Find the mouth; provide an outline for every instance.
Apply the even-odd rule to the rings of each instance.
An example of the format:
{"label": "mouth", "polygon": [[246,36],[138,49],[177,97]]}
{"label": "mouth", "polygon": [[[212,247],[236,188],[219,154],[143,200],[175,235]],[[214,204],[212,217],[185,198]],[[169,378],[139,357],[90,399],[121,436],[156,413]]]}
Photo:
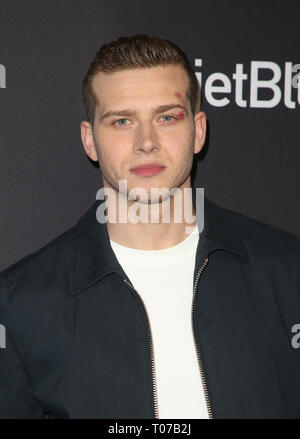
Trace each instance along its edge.
{"label": "mouth", "polygon": [[165,169],[165,166],[153,163],[147,163],[149,164],[144,164],[130,169],[130,172],[134,173],[134,174],[146,177],[148,177],[156,175],[161,172]]}

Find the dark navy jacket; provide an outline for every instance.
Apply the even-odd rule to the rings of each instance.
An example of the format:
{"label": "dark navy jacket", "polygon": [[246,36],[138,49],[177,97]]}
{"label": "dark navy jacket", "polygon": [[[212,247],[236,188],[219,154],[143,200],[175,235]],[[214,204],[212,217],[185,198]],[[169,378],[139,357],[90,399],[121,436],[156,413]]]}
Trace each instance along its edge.
{"label": "dark navy jacket", "polygon": [[[119,263],[110,245],[106,224],[99,223],[96,218],[96,210],[100,202],[96,201],[77,224],[39,250],[7,268],[0,275],[0,323],[6,327],[6,348],[0,348],[0,418],[99,418],[114,419],[159,417],[156,389],[155,367],[150,322],[142,300]],[[191,312],[195,342],[210,418],[300,418],[300,349],[292,346],[292,327],[300,322],[300,240],[289,233],[221,207],[205,197],[204,228],[200,236],[196,255],[194,277],[194,300]],[[193,187],[193,200],[195,206],[195,191]]]}

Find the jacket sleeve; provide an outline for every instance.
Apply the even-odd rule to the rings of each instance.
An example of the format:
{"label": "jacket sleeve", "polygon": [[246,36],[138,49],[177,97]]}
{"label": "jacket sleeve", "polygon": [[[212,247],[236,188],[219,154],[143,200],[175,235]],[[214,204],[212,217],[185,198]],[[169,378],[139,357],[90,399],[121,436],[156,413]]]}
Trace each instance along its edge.
{"label": "jacket sleeve", "polygon": [[31,418],[43,418],[43,410],[35,396],[33,390],[29,375],[24,362],[20,348],[17,342],[16,331],[15,325],[13,321],[13,315],[11,303],[8,292],[5,287],[2,279],[0,277],[0,372],[0,419]]}

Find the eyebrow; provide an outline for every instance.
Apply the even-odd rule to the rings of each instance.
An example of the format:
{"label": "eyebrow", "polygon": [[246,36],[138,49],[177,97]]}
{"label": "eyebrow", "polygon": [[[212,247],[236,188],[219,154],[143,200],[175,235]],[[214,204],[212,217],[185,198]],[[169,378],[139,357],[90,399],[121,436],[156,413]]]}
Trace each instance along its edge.
{"label": "eyebrow", "polygon": [[[134,116],[138,113],[134,110],[130,109],[126,109],[122,110],[117,110],[109,111],[105,112],[101,117],[100,115],[100,122],[104,120],[106,118],[113,116]],[[180,104],[175,103],[177,104],[163,105],[162,105],[153,110],[153,115],[159,114],[170,110],[175,108],[179,108],[183,109],[186,115],[188,114],[188,111],[186,107]]]}

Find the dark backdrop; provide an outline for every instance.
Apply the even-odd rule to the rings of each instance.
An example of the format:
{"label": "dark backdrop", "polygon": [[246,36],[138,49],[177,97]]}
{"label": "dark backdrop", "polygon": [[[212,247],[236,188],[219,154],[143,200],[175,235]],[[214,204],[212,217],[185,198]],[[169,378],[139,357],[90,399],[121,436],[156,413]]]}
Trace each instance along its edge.
{"label": "dark backdrop", "polygon": [[[291,87],[291,67],[300,73],[299,26],[300,4],[297,0],[281,1],[244,1],[198,0],[194,1],[86,0],[1,0],[0,7],[0,217],[0,270],[40,247],[74,224],[94,200],[101,183],[100,172],[86,157],[80,140],[80,122],[85,116],[81,95],[81,83],[88,66],[101,44],[120,37],[140,33],[152,33],[171,40],[181,46],[202,78],[203,94],[203,110],[208,116],[209,130],[205,151],[196,163],[195,185],[205,188],[205,194],[220,205],[284,229],[300,236],[299,177],[300,154],[299,149],[299,96],[297,86]],[[242,82],[233,78],[237,64],[247,78],[243,80],[243,90],[236,91],[236,84]],[[257,79],[271,81],[275,74],[273,90],[261,87],[257,93],[256,69],[258,65]],[[219,87],[218,92],[213,92],[212,87]]]}

